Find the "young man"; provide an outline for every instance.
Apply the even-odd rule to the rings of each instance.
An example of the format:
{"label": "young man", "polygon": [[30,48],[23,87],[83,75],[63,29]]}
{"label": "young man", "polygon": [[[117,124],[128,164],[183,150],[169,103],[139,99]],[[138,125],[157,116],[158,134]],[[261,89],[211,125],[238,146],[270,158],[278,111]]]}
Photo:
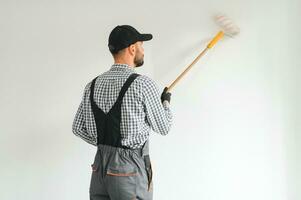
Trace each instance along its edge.
{"label": "young man", "polygon": [[152,39],[152,34],[141,34],[134,27],[127,25],[122,25],[114,28],[111,32],[109,38],[109,49],[114,59],[114,63],[109,70],[98,76],[86,85],[81,103],[77,111],[72,127],[73,133],[92,145],[97,146],[97,151],[92,166],[92,172],[89,192],[91,200],[131,200],[135,199],[146,200],[151,200],[153,197],[153,188],[151,163],[149,155],[149,143],[148,141],[151,130],[162,135],[167,135],[170,130],[172,122],[172,113],[170,109],[170,101],[171,93],[167,92],[166,86],[160,96],[158,87],[152,79],[144,75],[137,74],[134,69],[143,65],[144,61],[144,56],[143,41],[147,41]]}

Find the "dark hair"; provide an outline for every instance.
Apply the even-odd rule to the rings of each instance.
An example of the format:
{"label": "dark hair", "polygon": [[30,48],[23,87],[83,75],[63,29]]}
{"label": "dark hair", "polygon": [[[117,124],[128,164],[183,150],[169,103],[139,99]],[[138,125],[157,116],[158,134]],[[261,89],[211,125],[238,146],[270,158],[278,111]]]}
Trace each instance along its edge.
{"label": "dark hair", "polygon": [[110,49],[108,50],[110,51],[112,55],[114,55],[118,54],[120,50]]}
{"label": "dark hair", "polygon": [[116,51],[110,51],[110,52],[113,56],[117,55],[119,51],[115,52]]}
{"label": "dark hair", "polygon": [[123,49],[115,51],[117,50],[110,50],[111,53],[113,57],[117,56],[117,55],[125,50],[125,48]]}

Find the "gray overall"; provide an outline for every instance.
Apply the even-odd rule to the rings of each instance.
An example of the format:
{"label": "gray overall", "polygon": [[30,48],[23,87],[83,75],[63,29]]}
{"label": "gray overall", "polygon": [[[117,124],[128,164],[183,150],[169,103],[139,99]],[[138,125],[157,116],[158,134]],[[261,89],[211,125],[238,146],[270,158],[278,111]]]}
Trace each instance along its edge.
{"label": "gray overall", "polygon": [[123,86],[115,103],[107,114],[102,111],[96,104],[94,101],[93,96],[96,77],[92,82],[90,90],[90,101],[97,128],[97,151],[92,166],[92,172],[89,190],[90,200],[153,200],[153,194],[152,169],[149,154],[149,141],[145,142],[142,148],[136,149],[130,149],[127,147],[121,145],[120,125],[121,117],[121,105],[123,97],[128,88],[139,74],[133,73],[129,77]]}

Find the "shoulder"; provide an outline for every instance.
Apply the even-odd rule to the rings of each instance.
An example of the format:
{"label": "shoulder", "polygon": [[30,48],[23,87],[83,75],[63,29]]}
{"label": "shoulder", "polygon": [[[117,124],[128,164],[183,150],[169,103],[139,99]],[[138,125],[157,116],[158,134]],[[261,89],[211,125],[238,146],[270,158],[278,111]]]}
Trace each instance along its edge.
{"label": "shoulder", "polygon": [[99,75],[98,75],[92,79],[86,84],[85,89],[86,90],[90,90],[92,84],[94,81],[94,85],[98,85],[98,84],[103,82],[103,81],[107,79],[106,77],[108,76],[108,72],[105,72],[103,73]]}
{"label": "shoulder", "polygon": [[141,75],[137,77],[137,83],[142,85],[144,87],[153,87],[158,88],[158,85],[157,84],[153,79],[146,75]]}
{"label": "shoulder", "polygon": [[137,81],[140,86],[141,86],[142,92],[144,96],[150,96],[157,95],[159,93],[159,89],[158,85],[153,79],[148,76],[144,75],[140,75],[140,76],[136,78],[138,79]]}
{"label": "shoulder", "polygon": [[87,83],[86,84],[84,88],[84,93],[87,93],[85,94],[89,93],[89,92],[91,88],[92,82],[98,78],[100,76],[96,76],[98,77],[95,77]]}

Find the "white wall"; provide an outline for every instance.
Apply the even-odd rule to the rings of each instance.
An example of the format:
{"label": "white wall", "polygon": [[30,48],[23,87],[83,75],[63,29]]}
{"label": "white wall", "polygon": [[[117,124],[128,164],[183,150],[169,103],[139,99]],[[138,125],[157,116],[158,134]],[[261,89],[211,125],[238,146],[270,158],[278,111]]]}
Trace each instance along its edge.
{"label": "white wall", "polygon": [[[296,55],[294,60],[296,61],[294,64],[296,71],[295,69],[296,89],[296,97],[297,97],[295,102],[296,108],[296,135],[295,139],[296,151],[295,149],[296,155],[295,160],[297,164],[296,167],[296,173],[298,173],[294,176],[296,181],[296,190],[298,193],[296,191],[296,196],[300,199],[301,198],[301,194],[300,190],[301,186],[301,119],[301,104],[300,106],[301,98],[301,92],[299,88],[301,84],[300,76],[301,72],[301,61],[299,57],[297,57],[301,51],[301,47],[299,37],[301,33],[301,29],[298,25],[298,29],[294,31],[295,35],[294,39],[298,41],[299,40],[297,44],[295,49],[296,51],[295,55]],[[295,21],[299,20],[298,15],[295,11]],[[301,7],[300,4],[300,0],[297,8],[297,9]]]}
{"label": "white wall", "polygon": [[145,65],[136,72],[148,75],[157,81],[160,88],[170,84],[176,77],[197,55],[218,30],[211,17],[216,13],[221,11],[234,19],[241,29],[241,34],[235,39],[224,39],[202,59],[195,66],[173,90],[171,103],[174,115],[174,123],[170,135],[163,137],[156,134],[151,135],[151,154],[154,170],[154,199],[255,200],[300,200],[300,149],[301,142],[300,133],[300,93],[297,88],[301,61],[296,59],[300,52],[300,24],[299,19],[300,0],[287,0],[241,1],[237,0],[221,1],[136,1],[65,1],[33,1],[0,0],[0,89],[1,93],[0,104],[0,154],[1,158],[0,183],[0,199],[6,200],[29,199],[42,199],[46,200],[59,199],[88,199],[88,190],[91,172],[90,168],[96,149],[72,134],[71,127],[74,116],[81,99],[85,84],[99,74],[109,69],[113,61],[107,47],[107,39],[111,30],[118,24],[131,24],[141,32],[152,33],[154,37],[152,41],[144,43],[145,53]]}

